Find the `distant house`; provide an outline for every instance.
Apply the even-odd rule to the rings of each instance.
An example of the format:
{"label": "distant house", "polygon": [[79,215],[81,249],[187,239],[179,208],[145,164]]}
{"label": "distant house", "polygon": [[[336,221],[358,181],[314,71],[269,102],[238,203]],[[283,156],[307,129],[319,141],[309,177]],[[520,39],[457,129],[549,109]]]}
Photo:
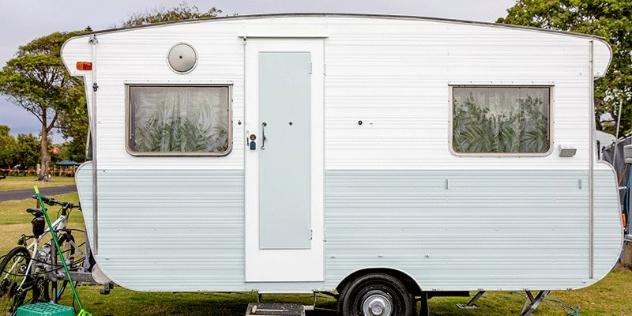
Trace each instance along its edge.
{"label": "distant house", "polygon": [[62,150],[60,146],[56,145],[53,145],[51,149],[51,154],[61,154]]}

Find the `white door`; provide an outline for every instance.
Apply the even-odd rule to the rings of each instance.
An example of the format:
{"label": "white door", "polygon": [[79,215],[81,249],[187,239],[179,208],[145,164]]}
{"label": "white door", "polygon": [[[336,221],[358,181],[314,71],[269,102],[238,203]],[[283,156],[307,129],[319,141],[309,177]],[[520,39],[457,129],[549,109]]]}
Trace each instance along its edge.
{"label": "white door", "polygon": [[246,64],[245,71],[245,104],[246,138],[257,137],[245,152],[246,194],[246,282],[285,281],[323,281],[323,80],[324,70],[323,41],[319,39],[247,39],[245,47]]}

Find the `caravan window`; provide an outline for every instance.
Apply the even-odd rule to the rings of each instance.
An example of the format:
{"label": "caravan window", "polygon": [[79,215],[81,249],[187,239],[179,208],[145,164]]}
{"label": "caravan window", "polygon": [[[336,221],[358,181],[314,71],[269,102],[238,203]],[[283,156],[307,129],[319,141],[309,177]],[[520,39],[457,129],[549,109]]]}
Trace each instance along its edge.
{"label": "caravan window", "polygon": [[452,150],[458,154],[490,153],[545,154],[549,152],[551,147],[551,96],[551,87],[481,86],[452,86]]}
{"label": "caravan window", "polygon": [[230,86],[147,86],[128,86],[128,151],[133,155],[226,155],[230,150],[232,141],[230,123]]}

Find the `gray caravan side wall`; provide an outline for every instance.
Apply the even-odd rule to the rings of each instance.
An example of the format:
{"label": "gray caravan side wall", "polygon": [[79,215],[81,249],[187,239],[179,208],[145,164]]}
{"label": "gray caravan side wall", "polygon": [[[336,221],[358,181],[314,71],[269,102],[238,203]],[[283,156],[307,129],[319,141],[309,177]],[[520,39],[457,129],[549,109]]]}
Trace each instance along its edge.
{"label": "gray caravan side wall", "polygon": [[[244,170],[102,170],[98,174],[99,201],[98,228],[99,253],[96,259],[105,274],[120,286],[139,291],[204,291],[212,288],[219,291],[244,290]],[[92,228],[92,163],[86,163],[76,172],[77,185],[87,230]]]}
{"label": "gray caravan side wall", "polygon": [[[326,172],[325,193],[325,223],[327,240],[325,250],[326,288],[334,287],[342,279],[354,271],[370,267],[393,267],[414,277],[423,290],[529,289],[563,289],[584,287],[597,281],[589,279],[589,204],[588,171],[525,170],[521,171],[491,170],[432,171],[336,171]],[[595,277],[599,279],[609,272],[621,247],[620,220],[617,214],[615,178],[612,170],[595,171]]]}
{"label": "gray caravan side wall", "polygon": [[[332,290],[345,277],[356,270],[373,267],[387,267],[400,270],[414,277],[424,290],[474,290],[567,289],[587,286],[605,276],[613,266],[621,246],[620,219],[617,214],[615,177],[611,170],[595,170],[595,279],[589,279],[589,246],[588,171],[531,170],[527,171],[404,171],[328,170],[325,175],[325,282],[245,283],[244,274],[244,172],[239,170],[100,170],[99,175],[99,253],[97,260],[106,274],[123,287],[145,291],[290,291]],[[88,230],[92,227],[91,188],[91,172],[89,163],[78,170],[77,183]]]}

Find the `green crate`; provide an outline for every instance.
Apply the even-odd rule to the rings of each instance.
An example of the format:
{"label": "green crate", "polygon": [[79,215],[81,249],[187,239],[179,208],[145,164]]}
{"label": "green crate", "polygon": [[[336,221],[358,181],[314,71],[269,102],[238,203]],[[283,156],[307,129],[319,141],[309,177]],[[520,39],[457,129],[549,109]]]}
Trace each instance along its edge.
{"label": "green crate", "polygon": [[24,305],[19,307],[17,311],[16,316],[74,316],[75,314],[74,309],[71,307],[59,305],[51,303],[35,303],[37,304]]}

